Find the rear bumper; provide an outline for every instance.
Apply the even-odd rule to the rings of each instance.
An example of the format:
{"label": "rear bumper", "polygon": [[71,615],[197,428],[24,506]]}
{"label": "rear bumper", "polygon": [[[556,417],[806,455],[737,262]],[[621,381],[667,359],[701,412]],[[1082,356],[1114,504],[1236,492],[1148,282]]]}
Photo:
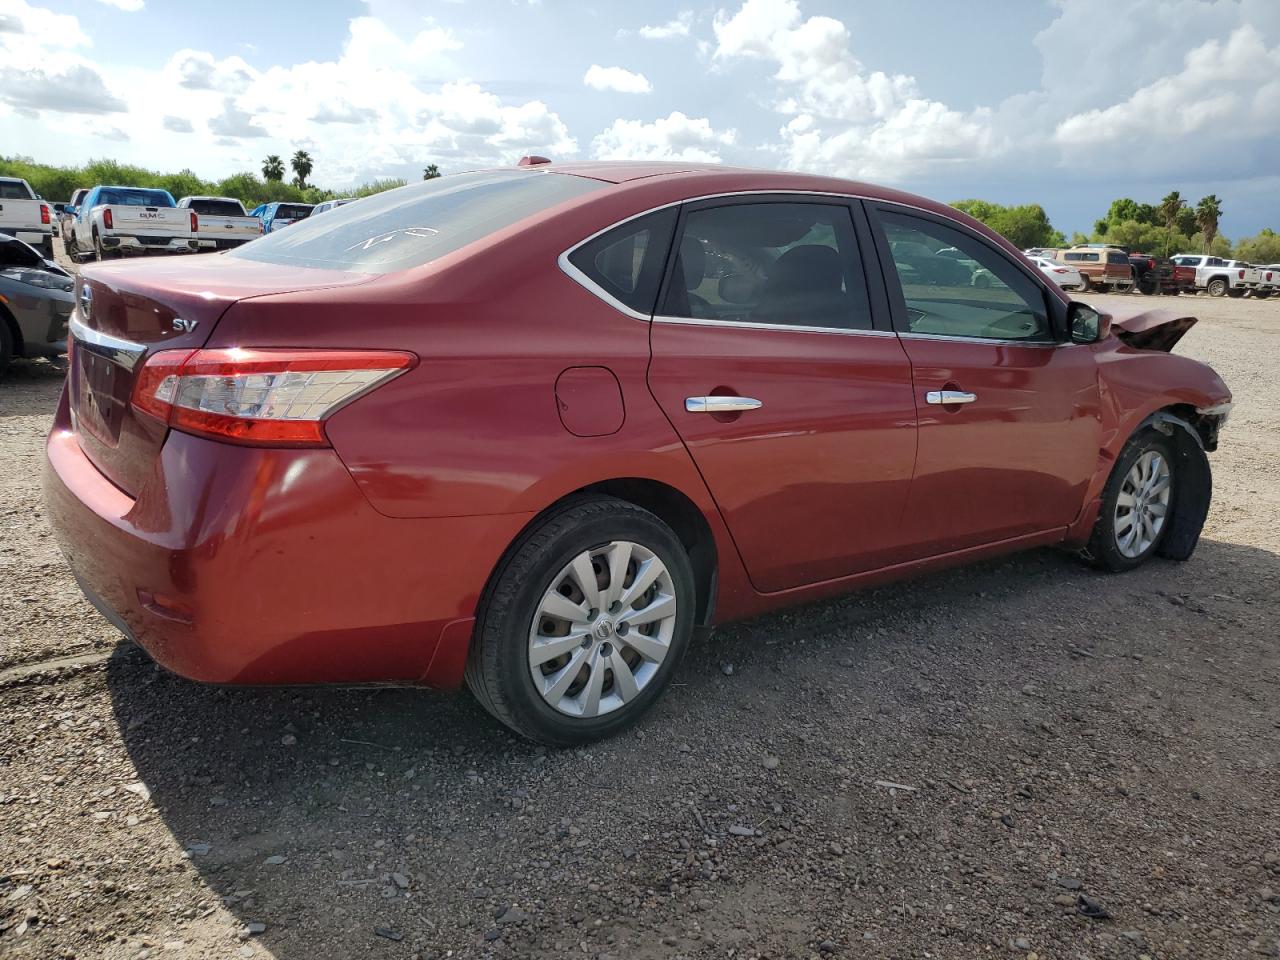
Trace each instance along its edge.
{"label": "rear bumper", "polygon": [[218,683],[257,684],[405,682],[452,688],[460,683],[475,607],[489,572],[528,518],[524,515],[409,520],[388,518],[373,510],[333,450],[272,450],[231,446],[171,431],[149,477],[135,500],[111,484],[84,455],[68,423],[65,398],[48,442],[44,479],[45,504],[58,542],[84,592],[114,625],[137,641],[161,665],[190,679]]}
{"label": "rear bumper", "polygon": [[194,252],[199,249],[198,241],[193,238],[144,237],[123,235],[102,236],[101,243],[105,250],[118,250],[125,253],[146,253],[157,252],[180,253]]}
{"label": "rear bumper", "polygon": [[232,249],[242,245],[257,237],[257,235],[238,238],[234,237],[198,238],[198,246],[203,250],[213,250]]}
{"label": "rear bumper", "polygon": [[19,240],[35,247],[41,247],[52,241],[52,229],[46,230],[20,230],[13,231],[13,235]]}

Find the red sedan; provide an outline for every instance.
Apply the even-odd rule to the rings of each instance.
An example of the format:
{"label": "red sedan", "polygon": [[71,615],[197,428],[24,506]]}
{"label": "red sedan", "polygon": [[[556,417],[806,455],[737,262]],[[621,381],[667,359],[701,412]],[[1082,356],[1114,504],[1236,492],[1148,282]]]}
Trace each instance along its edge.
{"label": "red sedan", "polygon": [[194,680],[246,684],[393,682],[469,688],[497,718],[526,736],[561,745],[605,736],[636,720],[668,683],[694,628],[982,557],[1048,544],[1066,545],[1111,571],[1132,568],[1156,554],[1185,560],[1195,547],[1211,496],[1208,459],[1231,398],[1211,368],[1167,351],[1195,320],[1174,314],[1112,318],[1066,297],[1009,244],[960,212],[916,196],[838,179],[685,164],[550,164],[535,160],[520,167],[442,177],[362,200],[221,255],[89,267],[78,286],[70,374],[47,445],[46,498],[56,534],[87,597],[163,665]]}

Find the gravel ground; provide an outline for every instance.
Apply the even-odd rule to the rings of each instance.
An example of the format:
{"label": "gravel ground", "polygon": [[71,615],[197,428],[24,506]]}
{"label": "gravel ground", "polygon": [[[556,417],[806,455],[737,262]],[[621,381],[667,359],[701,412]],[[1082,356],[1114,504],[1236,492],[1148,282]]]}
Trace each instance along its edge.
{"label": "gravel ground", "polygon": [[0,887],[0,955],[17,958],[268,957],[295,960],[364,957],[839,957],[1198,958],[1280,956],[1280,671],[1280,496],[1278,492],[1280,303],[1195,299],[1202,321],[1178,350],[1213,362],[1236,393],[1237,407],[1214,461],[1218,491],[1203,542],[1190,563],[1155,562],[1128,576],[1097,575],[1055,551],[1037,551],[728,627],[693,648],[669,693],[638,729],[591,749],[551,753],[512,738],[466,697],[405,690],[234,690],[198,686],[166,674],[116,638],[78,594],[49,539],[37,494],[40,446],[61,381],[51,363],[18,363],[0,386]]}

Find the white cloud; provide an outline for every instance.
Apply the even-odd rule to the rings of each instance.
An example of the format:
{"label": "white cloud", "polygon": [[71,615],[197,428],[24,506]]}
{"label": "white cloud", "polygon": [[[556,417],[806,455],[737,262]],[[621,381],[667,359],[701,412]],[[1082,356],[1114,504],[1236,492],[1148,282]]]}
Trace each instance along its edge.
{"label": "white cloud", "polygon": [[14,108],[23,115],[30,117],[44,110],[82,114],[103,114],[124,112],[128,108],[126,102],[110,93],[101,75],[93,68],[80,63],[74,63],[48,70],[41,67],[16,68],[0,67],[0,101]]}
{"label": "white cloud", "polygon": [[228,93],[242,93],[259,75],[248,63],[238,56],[232,56],[220,61],[208,52],[189,49],[178,50],[170,59],[165,70],[179,86],[194,90],[215,90]]}
{"label": "white cloud", "polygon": [[788,166],[847,176],[899,178],[937,165],[999,152],[1000,144],[992,131],[990,110],[958,111],[922,96],[913,77],[867,70],[852,53],[850,32],[842,22],[826,16],[803,17],[797,0],[746,0],[736,12],[718,11],[712,24],[716,42],[712,58],[723,70],[738,60],[762,60],[775,67],[774,79],[782,95],[774,108],[791,118],[782,128],[780,149]]}
{"label": "white cloud", "polygon": [[163,127],[172,132],[185,133],[189,133],[193,132],[193,126],[189,119],[173,116],[165,116],[163,120]]}
{"label": "white cloud", "polygon": [[137,12],[143,10],[145,5],[144,0],[99,0],[100,3],[117,8],[123,11],[130,12]]}
{"label": "white cloud", "polygon": [[1217,146],[1224,140],[1280,133],[1280,45],[1269,48],[1256,27],[1247,24],[1234,30],[1225,43],[1212,38],[1187,53],[1181,70],[1162,77],[1136,91],[1128,98],[1105,108],[1089,110],[1067,117],[1056,127],[1055,140],[1066,146],[1108,144],[1120,142],[1168,142],[1211,131]]}
{"label": "white cloud", "polygon": [[676,110],[667,117],[648,123],[632,120],[619,119],[592,140],[592,156],[599,160],[672,160],[688,162],[720,162],[720,148],[733,145],[736,140],[736,130],[715,131],[707,118],[691,118]]}
{"label": "white cloud", "polygon": [[588,86],[597,90],[624,93],[649,93],[652,89],[650,82],[643,74],[632,72],[620,67],[605,67],[594,64],[584,73],[583,82]]}
{"label": "white cloud", "polygon": [[225,138],[237,138],[246,137],[251,138],[267,136],[267,130],[254,120],[254,115],[238,106],[233,98],[228,96],[223,101],[223,108],[220,114],[209,121],[209,131]]}
{"label": "white cloud", "polygon": [[662,40],[686,37],[690,34],[693,21],[693,11],[682,11],[673,19],[662,24],[642,26],[638,31],[639,36],[646,39],[657,40]]}

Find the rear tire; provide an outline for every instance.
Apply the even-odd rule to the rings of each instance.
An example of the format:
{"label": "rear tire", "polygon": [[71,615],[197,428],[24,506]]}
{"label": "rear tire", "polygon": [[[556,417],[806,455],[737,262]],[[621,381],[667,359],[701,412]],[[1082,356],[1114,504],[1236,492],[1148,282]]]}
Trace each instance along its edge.
{"label": "rear tire", "polygon": [[1161,433],[1148,429],[1131,438],[1121,452],[1103,491],[1101,507],[1084,556],[1097,567],[1112,572],[1121,572],[1136,568],[1157,552],[1171,525],[1177,494],[1176,455],[1171,443]]}
{"label": "rear tire", "polygon": [[1080,284],[1078,288],[1080,292],[1088,292],[1091,290],[1092,284],[1090,276],[1086,274],[1082,274]]}
{"label": "rear tire", "polygon": [[570,499],[524,534],[500,564],[482,598],[466,670],[466,684],[484,708],[519,735],[554,746],[571,746],[608,737],[631,725],[659,698],[687,649],[695,617],[695,581],[688,554],[672,530],[658,516],[627,502],[602,495]]}
{"label": "rear tire", "polygon": [[1220,278],[1215,278],[1208,283],[1206,290],[1207,294],[1212,297],[1221,297],[1227,294],[1227,280]]}

